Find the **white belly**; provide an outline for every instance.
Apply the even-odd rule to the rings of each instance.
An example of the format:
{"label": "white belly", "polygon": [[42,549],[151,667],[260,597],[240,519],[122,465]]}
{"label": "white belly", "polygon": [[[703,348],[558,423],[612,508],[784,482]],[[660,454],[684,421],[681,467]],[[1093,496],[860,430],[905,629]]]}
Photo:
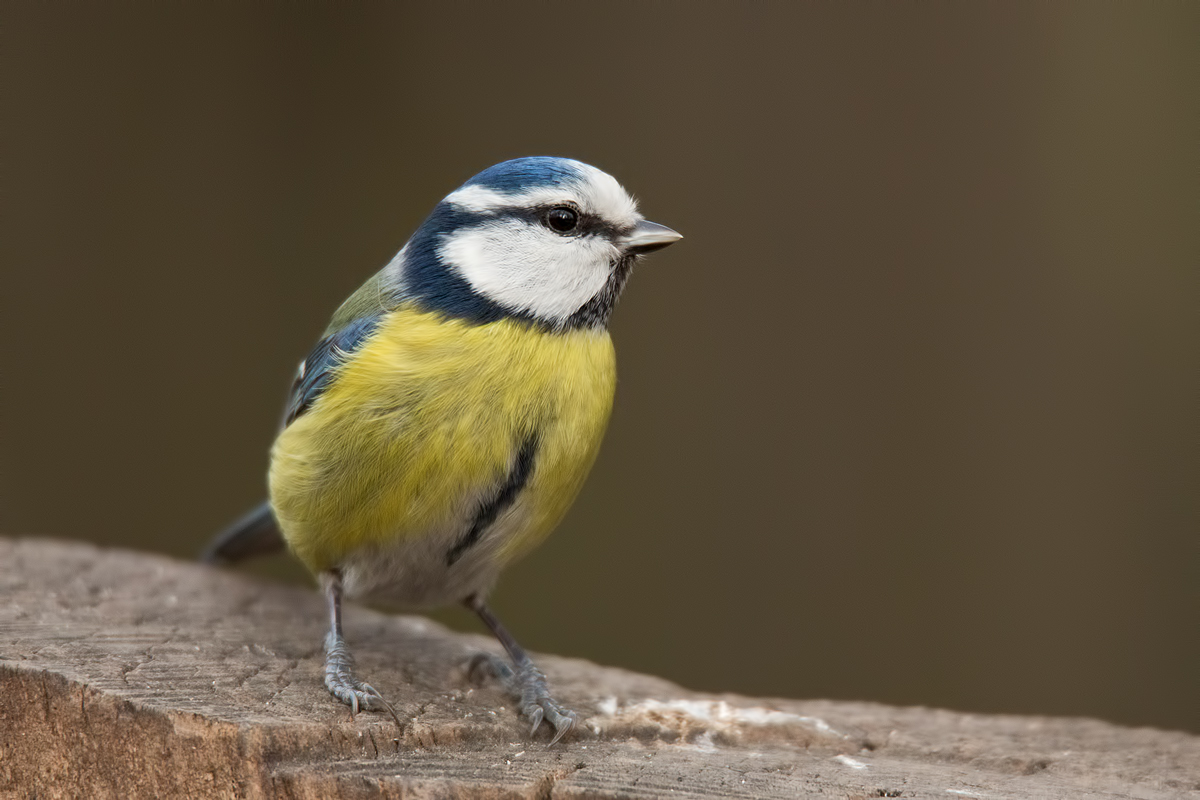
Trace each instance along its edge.
{"label": "white belly", "polygon": [[505,542],[524,528],[528,518],[522,498],[518,497],[515,503],[497,517],[482,533],[478,539],[450,563],[449,555],[470,527],[471,517],[467,514],[425,534],[361,548],[350,553],[339,566],[346,595],[353,598],[373,599],[406,607],[427,608],[461,602],[474,593],[487,593],[494,584],[502,565],[501,550]]}

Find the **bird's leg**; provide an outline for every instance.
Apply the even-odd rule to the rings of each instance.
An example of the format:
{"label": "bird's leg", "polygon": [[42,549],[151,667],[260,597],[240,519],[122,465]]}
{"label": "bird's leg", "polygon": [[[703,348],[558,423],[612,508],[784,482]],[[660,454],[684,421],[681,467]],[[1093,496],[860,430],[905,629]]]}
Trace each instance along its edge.
{"label": "bird's leg", "polygon": [[471,595],[464,603],[476,613],[501,643],[513,663],[511,668],[501,659],[490,654],[480,654],[473,659],[470,671],[474,673],[483,668],[502,683],[505,688],[518,702],[520,712],[533,722],[531,733],[536,732],[544,718],[555,728],[555,734],[550,742],[551,746],[576,727],[577,721],[576,713],[561,706],[550,696],[544,674],[534,664],[526,652],[515,640],[493,614],[479,595]]}
{"label": "bird's leg", "polygon": [[373,686],[357,679],[354,675],[354,660],[343,638],[341,615],[342,582],[337,572],[326,572],[321,575],[321,582],[328,603],[331,627],[326,639],[325,684],[332,695],[351,708],[352,716],[362,709],[370,711],[386,711],[392,716],[398,727],[403,727],[394,709]]}

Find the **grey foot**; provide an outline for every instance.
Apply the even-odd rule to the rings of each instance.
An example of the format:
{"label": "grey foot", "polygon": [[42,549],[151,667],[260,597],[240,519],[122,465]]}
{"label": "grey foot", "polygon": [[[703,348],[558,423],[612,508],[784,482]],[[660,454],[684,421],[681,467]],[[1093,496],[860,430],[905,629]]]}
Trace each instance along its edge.
{"label": "grey foot", "polygon": [[350,706],[352,717],[361,710],[374,711],[385,711],[391,715],[398,727],[403,728],[399,718],[394,709],[373,686],[357,679],[354,675],[354,660],[345,643],[341,638],[330,633],[326,642],[325,684],[330,693],[341,702]]}
{"label": "grey foot", "polygon": [[530,661],[515,670],[499,657],[490,654],[482,653],[473,657],[469,669],[470,674],[474,678],[484,675],[497,679],[509,694],[516,699],[521,714],[532,721],[531,735],[537,731],[544,719],[556,730],[550,744],[555,744],[578,725],[576,713],[561,706],[550,696],[544,674]]}

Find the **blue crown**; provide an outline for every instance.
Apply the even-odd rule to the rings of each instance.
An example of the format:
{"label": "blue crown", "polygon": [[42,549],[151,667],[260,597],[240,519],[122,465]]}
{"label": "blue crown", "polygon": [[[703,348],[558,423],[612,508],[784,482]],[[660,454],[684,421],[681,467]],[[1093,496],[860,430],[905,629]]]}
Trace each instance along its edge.
{"label": "blue crown", "polygon": [[577,183],[581,178],[578,162],[558,157],[539,156],[514,159],[497,164],[479,173],[462,185],[467,186],[477,185],[507,194],[515,194],[529,189],[552,185]]}

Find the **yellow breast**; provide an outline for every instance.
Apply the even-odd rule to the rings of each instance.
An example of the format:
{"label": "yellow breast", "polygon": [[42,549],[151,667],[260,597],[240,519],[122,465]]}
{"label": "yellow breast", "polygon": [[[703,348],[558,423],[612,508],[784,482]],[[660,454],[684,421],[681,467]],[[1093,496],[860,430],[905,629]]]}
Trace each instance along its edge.
{"label": "yellow breast", "polygon": [[498,560],[506,561],[533,546],[552,530],[569,508],[594,460],[610,413],[615,385],[615,355],[606,330],[583,330],[551,334],[511,320],[476,326],[404,307],[388,315],[368,342],[339,368],[335,379],[313,406],[280,434],[273,448],[270,481],[272,505],[291,548],[314,571],[333,568],[356,549],[411,539],[444,529],[450,521],[469,518],[481,495],[504,480],[522,443],[536,435],[538,445],[533,470],[521,494],[527,522],[497,548]]}

